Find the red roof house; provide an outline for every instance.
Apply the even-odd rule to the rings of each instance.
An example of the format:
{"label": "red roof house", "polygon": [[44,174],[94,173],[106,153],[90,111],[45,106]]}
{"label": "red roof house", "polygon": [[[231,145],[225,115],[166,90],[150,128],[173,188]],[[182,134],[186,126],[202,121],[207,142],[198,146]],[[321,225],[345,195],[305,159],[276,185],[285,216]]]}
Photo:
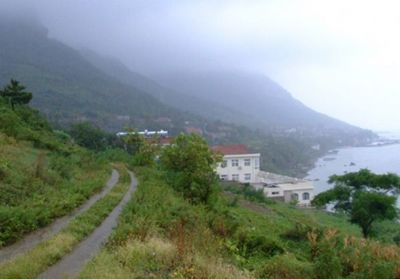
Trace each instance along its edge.
{"label": "red roof house", "polygon": [[223,145],[213,146],[212,149],[215,152],[222,153],[220,154],[227,155],[246,154],[247,154],[251,153],[250,152],[246,146],[242,144],[232,144],[230,145]]}

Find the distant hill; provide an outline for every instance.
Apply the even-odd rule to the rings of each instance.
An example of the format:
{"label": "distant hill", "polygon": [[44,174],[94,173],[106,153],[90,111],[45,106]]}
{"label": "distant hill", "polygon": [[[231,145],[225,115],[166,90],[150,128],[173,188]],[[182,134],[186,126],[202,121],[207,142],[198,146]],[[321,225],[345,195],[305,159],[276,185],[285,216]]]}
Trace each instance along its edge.
{"label": "distant hill", "polygon": [[5,84],[12,78],[19,80],[35,93],[33,105],[47,115],[52,122],[64,126],[69,123],[84,120],[90,120],[109,130],[118,130],[127,125],[139,127],[145,127],[151,118],[179,115],[177,111],[165,105],[150,95],[138,89],[121,82],[114,78],[102,72],[81,56],[79,52],[58,41],[49,38],[45,28],[34,23],[0,20],[0,84]]}
{"label": "distant hill", "polygon": [[82,51],[82,55],[98,68],[126,84],[132,85],[152,95],[162,102],[174,107],[192,112],[208,119],[216,120],[243,125],[269,133],[283,135],[293,134],[305,138],[328,138],[337,144],[356,144],[373,135],[371,132],[364,130],[315,111],[309,108],[294,98],[282,87],[264,75],[237,71],[179,72],[166,73],[153,77],[157,82],[151,79],[131,70],[115,58],[107,58],[88,50]]}
{"label": "distant hill", "polygon": [[[369,134],[364,130],[315,111],[309,108],[296,99],[288,92],[278,84],[262,74],[234,71],[224,71],[190,72],[166,73],[158,77],[158,81],[162,84],[177,91],[190,96],[200,96],[204,100],[228,107],[240,113],[240,120],[235,122],[249,126],[256,127],[264,131],[269,131],[277,133],[293,133],[301,135],[336,137],[339,140],[351,136],[358,137],[364,133]],[[206,113],[208,109],[204,108]]]}
{"label": "distant hill", "polygon": [[162,102],[183,111],[188,111],[206,118],[214,120],[223,120],[229,122],[240,124],[248,124],[252,118],[247,115],[247,121],[241,121],[243,117],[246,117],[244,114],[226,105],[217,103],[211,100],[204,99],[200,96],[195,96],[192,94],[184,94],[161,85],[155,81],[137,72],[132,71],[129,68],[116,58],[103,56],[93,51],[85,49],[80,52],[90,63],[105,73],[126,84],[132,86],[150,94]]}
{"label": "distant hill", "polygon": [[[19,80],[35,95],[32,105],[44,113],[53,125],[62,128],[68,128],[71,123],[89,121],[104,129],[113,132],[128,127],[140,129],[168,129],[173,135],[183,131],[196,131],[206,137],[210,144],[240,143],[248,145],[250,149],[261,153],[263,158],[261,165],[263,169],[289,175],[303,175],[317,157],[327,150],[342,145],[360,144],[371,136],[369,132],[346,124],[312,111],[294,99],[277,85],[259,76],[221,73],[192,74],[186,73],[178,76],[166,75],[157,82],[140,74],[133,72],[117,60],[101,56],[89,51],[78,51],[56,40],[49,38],[47,29],[36,23],[0,19],[0,85],[4,86],[12,78]],[[320,147],[318,150],[311,148],[316,145]]]}

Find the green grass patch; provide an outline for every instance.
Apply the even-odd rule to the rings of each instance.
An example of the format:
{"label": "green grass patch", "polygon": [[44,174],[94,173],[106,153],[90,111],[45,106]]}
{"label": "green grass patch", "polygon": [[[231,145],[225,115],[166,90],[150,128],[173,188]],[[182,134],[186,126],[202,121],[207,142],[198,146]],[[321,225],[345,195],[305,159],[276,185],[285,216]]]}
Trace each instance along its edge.
{"label": "green grass patch", "polygon": [[126,170],[119,168],[120,172],[120,180],[107,195],[95,203],[92,207],[69,223],[60,233],[41,243],[37,246],[24,254],[10,261],[0,265],[0,278],[36,278],[39,274],[43,272],[50,266],[54,264],[73,249],[79,242],[93,232],[96,227],[107,217],[112,210],[120,201],[129,187],[129,176]]}
{"label": "green grass patch", "polygon": [[110,174],[110,165],[105,161],[97,160],[94,154],[79,148],[68,154],[34,148],[29,142],[17,142],[1,133],[0,162],[0,247],[10,244],[21,238],[27,233],[47,225],[60,216],[64,216],[83,203],[91,196],[103,188],[106,180]]}
{"label": "green grass patch", "polygon": [[137,171],[139,182],[134,198],[128,203],[120,217],[119,224],[106,246],[85,266],[80,275],[81,279],[98,278],[348,278],[395,278],[399,275],[400,251],[398,247],[371,240],[362,240],[359,228],[349,223],[344,216],[313,210],[299,209],[283,203],[260,199],[257,194],[247,190],[234,194],[221,192],[213,204],[205,205],[192,205],[166,184],[162,173],[153,169],[141,169]]}
{"label": "green grass patch", "polygon": [[7,104],[0,100],[0,235],[0,247],[11,244],[30,232],[51,223],[54,219],[67,214],[80,205],[91,196],[102,188],[110,172],[109,159],[99,158],[96,154],[76,145],[67,134],[60,131],[53,131],[45,118],[41,116],[39,112],[32,109],[27,106],[16,106],[14,110]]}

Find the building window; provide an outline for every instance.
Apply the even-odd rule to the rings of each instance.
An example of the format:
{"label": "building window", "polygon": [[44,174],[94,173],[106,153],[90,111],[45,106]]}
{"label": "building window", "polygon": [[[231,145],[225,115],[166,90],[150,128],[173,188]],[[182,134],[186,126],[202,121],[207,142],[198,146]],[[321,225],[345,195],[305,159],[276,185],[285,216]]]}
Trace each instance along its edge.
{"label": "building window", "polygon": [[234,181],[238,181],[239,179],[239,174],[233,174],[232,177],[233,182]]}
{"label": "building window", "polygon": [[221,168],[223,168],[227,167],[227,160],[223,160],[221,164]]}
{"label": "building window", "polygon": [[251,164],[251,160],[249,159],[244,159],[244,166],[250,166]]}
{"label": "building window", "polygon": [[275,195],[279,195],[279,192],[273,192],[270,194]]}
{"label": "building window", "polygon": [[256,158],[255,161],[255,169],[259,169],[259,165],[260,161],[259,163],[259,158]]}
{"label": "building window", "polygon": [[245,180],[247,181],[251,180],[251,174],[247,173],[244,175]]}
{"label": "building window", "polygon": [[228,176],[226,175],[220,175],[220,179],[223,180],[228,180]]}
{"label": "building window", "polygon": [[235,159],[233,159],[232,162],[232,167],[238,167],[239,165],[239,160]]}
{"label": "building window", "polygon": [[292,200],[299,200],[299,195],[297,193],[293,193],[291,196]]}
{"label": "building window", "polygon": [[303,200],[309,200],[310,198],[310,194],[308,192],[304,192],[302,195]]}

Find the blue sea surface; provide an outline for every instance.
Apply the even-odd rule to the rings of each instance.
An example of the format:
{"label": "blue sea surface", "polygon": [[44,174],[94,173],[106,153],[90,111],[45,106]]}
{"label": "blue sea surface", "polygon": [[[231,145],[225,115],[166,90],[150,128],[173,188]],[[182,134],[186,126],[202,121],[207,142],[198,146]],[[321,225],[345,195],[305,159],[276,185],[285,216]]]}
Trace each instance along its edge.
{"label": "blue sea surface", "polygon": [[321,158],[316,162],[315,166],[308,174],[307,179],[314,180],[315,192],[316,194],[332,187],[333,186],[327,183],[330,176],[336,174],[340,175],[349,172],[355,172],[363,168],[367,168],[373,172],[382,174],[390,172],[400,174],[400,144],[396,144],[394,145],[390,145],[374,147],[357,147],[338,149],[338,154],[330,154]]}

